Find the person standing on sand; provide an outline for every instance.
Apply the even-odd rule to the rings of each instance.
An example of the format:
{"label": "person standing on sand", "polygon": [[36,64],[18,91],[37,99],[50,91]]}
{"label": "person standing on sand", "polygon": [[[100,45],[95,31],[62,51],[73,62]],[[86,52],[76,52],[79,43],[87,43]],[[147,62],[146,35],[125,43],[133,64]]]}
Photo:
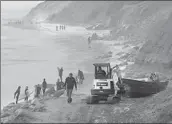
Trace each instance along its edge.
{"label": "person standing on sand", "polygon": [[39,85],[40,84],[36,85],[35,86],[35,93],[34,97],[37,98],[38,98],[40,94],[41,88]]}
{"label": "person standing on sand", "polygon": [[21,87],[19,86],[14,94],[14,100],[16,97],[16,105],[18,103],[18,99],[20,94],[20,91]]}
{"label": "person standing on sand", "polygon": [[116,72],[118,79],[119,84],[122,84],[122,78],[121,71],[118,65],[117,65],[113,68],[114,70],[112,71]]}
{"label": "person standing on sand", "polygon": [[84,79],[84,75],[82,71],[78,70],[78,74],[77,79],[78,77],[78,83],[82,84]]}
{"label": "person standing on sand", "polygon": [[42,84],[43,95],[44,95],[47,87],[47,83],[45,79],[45,77]]}
{"label": "person standing on sand", "polygon": [[37,95],[37,85],[35,85],[34,87],[35,89],[34,96],[36,99]]}
{"label": "person standing on sand", "polygon": [[25,101],[28,101],[29,94],[28,87],[29,86],[26,86],[25,91]]}
{"label": "person standing on sand", "polygon": [[74,79],[72,72],[71,74],[70,72],[69,77],[66,78],[65,82],[64,87],[66,87],[68,100],[72,98],[71,97],[74,85],[75,85],[75,89],[77,90],[77,85],[75,79],[75,77]]}
{"label": "person standing on sand", "polygon": [[117,84],[119,88],[121,93],[123,93],[125,90],[122,80],[121,70],[120,69],[118,65],[117,64],[114,68],[113,66],[113,70],[116,74],[118,78],[118,84]]}
{"label": "person standing on sand", "polygon": [[58,66],[57,70],[58,69],[60,80],[61,78],[61,82],[62,82],[63,72],[63,67],[61,67],[61,70]]}
{"label": "person standing on sand", "polygon": [[59,77],[56,83],[56,89],[57,91],[61,89],[61,83]]}

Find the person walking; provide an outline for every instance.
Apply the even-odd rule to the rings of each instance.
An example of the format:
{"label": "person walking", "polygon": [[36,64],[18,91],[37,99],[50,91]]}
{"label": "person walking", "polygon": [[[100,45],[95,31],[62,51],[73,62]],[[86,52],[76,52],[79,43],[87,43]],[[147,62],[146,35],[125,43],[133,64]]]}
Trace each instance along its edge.
{"label": "person walking", "polygon": [[14,100],[16,97],[16,105],[18,103],[18,99],[20,94],[21,85],[20,87],[19,85],[15,93],[14,94]]}
{"label": "person walking", "polygon": [[78,70],[78,83],[82,84],[84,79],[84,75],[82,71],[80,70]]}
{"label": "person walking", "polygon": [[74,85],[75,85],[75,89],[77,90],[77,85],[75,79],[75,77],[74,79],[72,72],[71,74],[70,72],[69,77],[66,78],[65,82],[64,87],[66,87],[68,100],[68,103],[72,102],[72,98],[71,98]]}
{"label": "person walking", "polygon": [[28,101],[29,94],[28,87],[29,86],[26,86],[25,91],[25,101]]}
{"label": "person walking", "polygon": [[44,95],[47,87],[47,83],[44,77],[42,85],[43,96]]}

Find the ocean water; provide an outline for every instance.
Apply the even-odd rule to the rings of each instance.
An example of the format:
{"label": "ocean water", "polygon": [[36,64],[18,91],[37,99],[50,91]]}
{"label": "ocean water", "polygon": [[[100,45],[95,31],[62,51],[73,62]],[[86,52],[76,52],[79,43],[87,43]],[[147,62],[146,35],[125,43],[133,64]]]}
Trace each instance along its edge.
{"label": "ocean water", "polygon": [[[40,31],[35,30],[31,30],[21,29],[5,26],[1,26],[1,108],[11,102],[14,102],[14,93],[19,85],[22,87],[21,92],[24,92],[25,87],[28,86],[31,91],[34,85],[42,83],[43,78],[46,78],[47,82],[53,84],[57,81],[58,75],[57,67],[64,67],[64,77],[68,76],[69,72],[76,74],[78,69],[84,70],[84,73],[93,73],[94,69],[92,66],[93,62],[98,62],[95,60],[96,56],[104,52],[103,45],[96,43],[96,45],[93,44],[92,49],[89,49],[87,43],[87,37],[90,33],[81,28],[70,28],[66,31],[60,32],[56,32],[53,30],[51,30],[53,26],[51,25],[46,25],[46,29],[50,29],[45,31],[45,24],[44,29],[38,30]],[[74,33],[72,35],[72,29]]]}

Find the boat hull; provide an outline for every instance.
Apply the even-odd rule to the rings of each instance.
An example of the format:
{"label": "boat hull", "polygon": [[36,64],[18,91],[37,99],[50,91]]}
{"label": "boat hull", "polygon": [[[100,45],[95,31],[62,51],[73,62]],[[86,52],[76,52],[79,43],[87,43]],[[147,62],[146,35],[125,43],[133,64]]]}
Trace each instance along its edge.
{"label": "boat hull", "polygon": [[129,97],[142,97],[147,96],[158,93],[159,92],[163,90],[167,87],[168,83],[168,81],[162,82],[152,82],[140,81],[131,79],[127,79],[123,78],[122,80],[125,88],[126,86],[129,87],[127,91],[125,92],[127,93]]}

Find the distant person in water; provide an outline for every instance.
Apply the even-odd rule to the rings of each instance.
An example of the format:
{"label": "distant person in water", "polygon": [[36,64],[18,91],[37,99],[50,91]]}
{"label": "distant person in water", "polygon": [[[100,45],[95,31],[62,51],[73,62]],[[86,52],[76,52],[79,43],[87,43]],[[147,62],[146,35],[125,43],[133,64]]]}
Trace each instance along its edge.
{"label": "distant person in water", "polygon": [[66,28],[64,24],[64,26],[64,31]]}
{"label": "distant person in water", "polygon": [[16,97],[16,105],[18,103],[18,99],[20,94],[20,91],[21,87],[19,86],[14,94],[14,100]]}
{"label": "distant person in water", "polygon": [[29,95],[28,86],[26,86],[25,91],[25,101],[28,101]]}
{"label": "distant person in water", "polygon": [[[75,77],[74,79],[72,72],[71,74],[70,72],[69,77],[66,78],[64,86],[67,91],[67,95],[68,99],[69,100],[73,99],[71,97],[74,86],[75,84],[75,88],[77,91],[77,85],[75,79]],[[68,100],[68,102],[69,102],[69,101]]]}
{"label": "distant person in water", "polygon": [[90,49],[91,47],[91,37],[89,35],[88,40],[88,45]]}
{"label": "distant person in water", "polygon": [[61,80],[62,83],[63,81],[62,82],[63,73],[63,68],[62,66],[60,70],[59,66],[57,69],[58,69],[59,76]]}
{"label": "distant person in water", "polygon": [[42,85],[43,96],[44,95],[47,87],[47,83],[44,77]]}
{"label": "distant person in water", "polygon": [[56,31],[58,31],[58,26],[56,26]]}

